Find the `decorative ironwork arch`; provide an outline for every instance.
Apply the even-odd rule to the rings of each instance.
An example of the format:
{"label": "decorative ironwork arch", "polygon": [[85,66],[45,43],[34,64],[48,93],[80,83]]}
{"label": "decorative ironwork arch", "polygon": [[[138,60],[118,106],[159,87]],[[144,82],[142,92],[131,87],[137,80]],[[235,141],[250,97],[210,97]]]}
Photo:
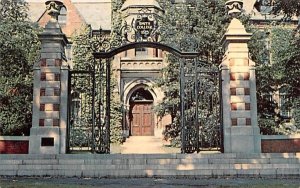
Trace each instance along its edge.
{"label": "decorative ironwork arch", "polygon": [[153,42],[148,41],[144,42],[136,42],[125,44],[117,48],[111,49],[110,51],[104,52],[94,52],[93,54],[96,59],[106,58],[110,58],[118,54],[127,50],[138,48],[144,48],[142,47],[150,48],[154,48],[163,50],[168,52],[178,57],[183,58],[194,58],[199,57],[200,53],[198,52],[190,52],[182,51],[176,48],[169,46],[169,45],[158,42]]}

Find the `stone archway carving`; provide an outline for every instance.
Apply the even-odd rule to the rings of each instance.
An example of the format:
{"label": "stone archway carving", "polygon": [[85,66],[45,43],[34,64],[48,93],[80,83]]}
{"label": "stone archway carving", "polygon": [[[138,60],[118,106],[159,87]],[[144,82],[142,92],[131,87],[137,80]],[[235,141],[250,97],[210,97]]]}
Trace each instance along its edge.
{"label": "stone archway carving", "polygon": [[153,87],[154,81],[147,79],[135,79],[126,84],[123,91],[123,100],[125,105],[128,105],[129,103],[129,99],[133,92],[138,89],[141,88],[145,88],[147,87],[149,91],[152,95],[154,99],[154,103],[156,104],[157,103],[157,99],[158,93],[157,89],[153,89]]}

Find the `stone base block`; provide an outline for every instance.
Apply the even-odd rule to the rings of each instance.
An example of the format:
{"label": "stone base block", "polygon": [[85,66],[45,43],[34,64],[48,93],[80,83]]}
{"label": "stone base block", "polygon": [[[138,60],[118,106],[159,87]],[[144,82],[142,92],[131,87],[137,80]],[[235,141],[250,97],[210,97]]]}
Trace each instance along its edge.
{"label": "stone base block", "polygon": [[228,141],[224,143],[224,152],[227,153],[260,153],[261,151],[261,136],[259,133],[259,129],[258,127],[246,126],[237,126],[235,127],[226,128],[224,132],[224,140]]}
{"label": "stone base block", "polygon": [[59,154],[60,152],[60,131],[59,127],[32,127],[30,131],[29,146],[29,154]]}

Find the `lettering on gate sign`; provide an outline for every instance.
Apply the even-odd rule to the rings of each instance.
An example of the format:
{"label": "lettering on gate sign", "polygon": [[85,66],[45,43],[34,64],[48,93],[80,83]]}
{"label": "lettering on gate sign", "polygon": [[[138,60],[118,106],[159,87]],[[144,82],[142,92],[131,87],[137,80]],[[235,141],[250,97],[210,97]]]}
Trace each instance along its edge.
{"label": "lettering on gate sign", "polygon": [[149,16],[145,15],[138,17],[135,21],[135,23],[133,19],[135,31],[135,36],[137,41],[141,40],[144,41],[148,40],[152,33],[153,33],[154,27],[154,21],[153,19],[149,19]]}
{"label": "lettering on gate sign", "polygon": [[140,21],[139,23],[138,21],[137,30],[149,30],[153,28],[153,24],[150,22],[144,22]]}

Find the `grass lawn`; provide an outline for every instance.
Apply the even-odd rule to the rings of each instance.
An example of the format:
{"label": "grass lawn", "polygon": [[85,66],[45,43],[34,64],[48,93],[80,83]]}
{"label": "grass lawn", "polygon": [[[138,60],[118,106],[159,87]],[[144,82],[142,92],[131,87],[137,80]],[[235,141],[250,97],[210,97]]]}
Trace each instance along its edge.
{"label": "grass lawn", "polygon": [[183,178],[179,179],[173,178],[126,178],[110,179],[106,178],[102,179],[92,178],[47,178],[43,177],[39,178],[25,178],[21,177],[9,178],[0,177],[0,188],[70,188],[68,187],[77,188],[92,188],[99,187],[120,188],[124,187],[128,188],[135,187],[154,187],[158,188],[159,187],[166,188],[170,187],[174,188],[183,187],[192,187],[225,188],[292,188],[300,188],[300,179],[274,179],[252,178],[236,178],[228,179],[224,178],[196,179]]}

